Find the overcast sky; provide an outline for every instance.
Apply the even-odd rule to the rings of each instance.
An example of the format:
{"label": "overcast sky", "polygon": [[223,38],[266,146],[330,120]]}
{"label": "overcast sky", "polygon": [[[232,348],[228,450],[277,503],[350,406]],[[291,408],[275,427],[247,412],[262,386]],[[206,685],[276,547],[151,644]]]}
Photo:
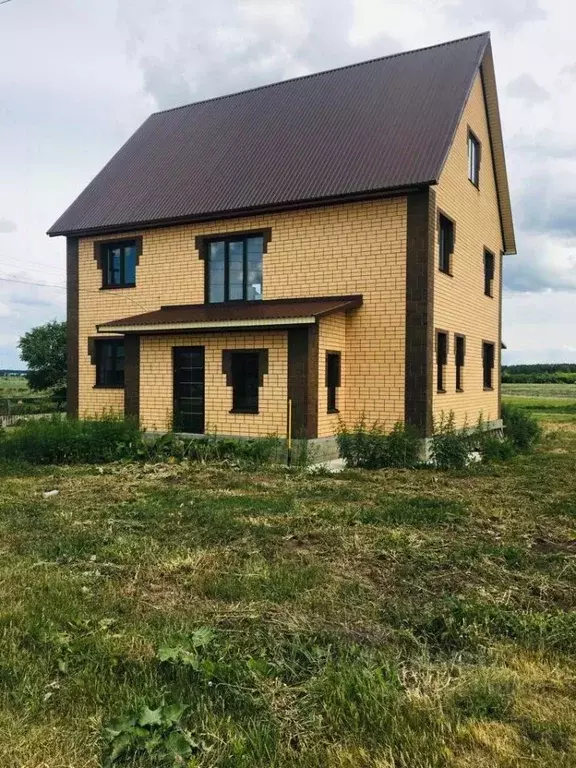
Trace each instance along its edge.
{"label": "overcast sky", "polygon": [[519,255],[505,258],[504,339],[508,346],[507,361],[576,361],[576,48],[574,41],[576,11],[567,0],[273,0],[212,0],[203,4],[186,0],[13,0],[0,6],[0,368],[20,366],[16,344],[23,331],[48,320],[65,316],[64,239],[44,236],[47,229],[150,112],[191,101],[488,30],[492,33]]}

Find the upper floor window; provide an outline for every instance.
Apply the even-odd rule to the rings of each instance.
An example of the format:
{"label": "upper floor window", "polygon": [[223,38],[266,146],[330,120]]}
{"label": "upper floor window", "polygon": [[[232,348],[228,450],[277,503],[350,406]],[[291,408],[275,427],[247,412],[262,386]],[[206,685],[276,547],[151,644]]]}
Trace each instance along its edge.
{"label": "upper floor window", "polygon": [[486,296],[493,297],[493,288],[495,268],[495,258],[493,253],[492,253],[486,249],[484,251],[484,293]]}
{"label": "upper floor window", "polygon": [[479,141],[475,135],[469,130],[468,137],[468,175],[469,179],[475,186],[479,187],[480,162],[481,146]]}
{"label": "upper floor window", "polygon": [[96,385],[99,387],[118,388],[124,388],[124,343],[123,339],[113,339],[109,340],[96,340],[95,344],[96,366]]}
{"label": "upper floor window", "polygon": [[126,240],[112,243],[100,243],[100,261],[103,277],[103,288],[117,288],[134,287],[136,283],[136,268],[138,260],[139,246],[137,240]]}
{"label": "upper floor window", "polygon": [[216,303],[228,301],[249,301],[262,299],[262,264],[264,248],[264,238],[261,234],[254,236],[232,236],[224,239],[212,240],[207,243],[206,266],[206,295],[208,303]]}
{"label": "upper floor window", "polygon": [[452,274],[452,256],[454,248],[454,223],[441,213],[439,216],[439,270],[447,274]]}

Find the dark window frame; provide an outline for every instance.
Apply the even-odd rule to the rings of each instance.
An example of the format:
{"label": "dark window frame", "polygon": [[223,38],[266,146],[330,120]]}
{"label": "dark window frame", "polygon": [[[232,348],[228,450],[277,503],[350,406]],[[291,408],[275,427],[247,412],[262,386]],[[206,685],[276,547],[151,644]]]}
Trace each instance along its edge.
{"label": "dark window frame", "polygon": [[455,360],[455,372],[456,376],[455,383],[456,392],[464,392],[464,383],[463,379],[465,367],[466,345],[466,337],[461,334],[455,334],[454,352]]}
{"label": "dark window frame", "polygon": [[[340,412],[338,406],[338,390],[341,386],[341,352],[328,350],[327,349],[325,357],[325,384],[327,391],[327,414],[337,414]],[[332,359],[335,364],[335,369],[331,365]]]}
{"label": "dark window frame", "polygon": [[[446,369],[448,361],[449,347],[449,332],[442,329],[436,329],[436,391],[441,394],[446,393]],[[440,342],[441,336],[444,340],[444,348],[443,350]]]}
{"label": "dark window frame", "polygon": [[484,295],[491,298],[494,298],[494,285],[496,266],[496,259],[495,254],[485,247],[483,256],[484,268]]}
{"label": "dark window frame", "polygon": [[[268,373],[268,349],[246,348],[248,349],[240,349],[222,350],[222,371],[226,376],[226,385],[232,388],[232,407],[229,412],[233,414],[258,414],[260,410],[259,391],[263,384],[263,376]],[[241,387],[237,379],[241,365],[241,356],[244,356],[244,366],[246,362],[246,357],[249,356],[255,359],[256,366],[253,375],[251,402],[239,402],[242,396]]]}
{"label": "dark window frame", "polygon": [[[468,127],[467,145],[468,177],[469,181],[479,190],[481,155],[481,143],[477,135]],[[471,147],[474,147],[474,159],[472,156]],[[475,162],[472,164],[472,159]]]}
{"label": "dark window frame", "polygon": [[[232,304],[262,301],[264,291],[263,276],[264,256],[271,238],[271,229],[233,232],[222,235],[200,236],[196,237],[196,246],[204,263],[204,304]],[[262,243],[261,261],[262,265],[261,292],[260,299],[247,299],[248,285],[248,265],[247,240],[261,237]],[[224,257],[224,301],[210,301],[210,246],[220,242],[224,243],[225,250]],[[229,276],[230,270],[229,243],[243,241],[243,299],[229,299],[230,287]]]}
{"label": "dark window frame", "polygon": [[482,364],[483,386],[484,391],[494,391],[494,372],[495,364],[496,346],[495,342],[486,341],[482,341]]}
{"label": "dark window frame", "polygon": [[[452,267],[453,257],[456,238],[455,233],[456,228],[454,220],[442,211],[438,211],[438,268],[440,272],[449,276],[453,276]],[[449,227],[449,235],[446,239],[443,233],[445,228],[444,221]]]}
{"label": "dark window frame", "polygon": [[[125,389],[125,346],[123,338],[93,339],[93,352],[91,352],[92,362],[96,367],[94,388],[103,389]],[[111,347],[115,351],[111,358],[113,364],[110,371],[105,369],[105,362],[107,358],[106,351],[107,347]],[[123,361],[121,369],[118,368],[118,360],[120,357]],[[117,354],[119,349],[122,349],[122,355]]]}
{"label": "dark window frame", "polygon": [[[142,237],[133,237],[102,241],[96,241],[94,244],[95,253],[94,255],[102,274],[102,281],[101,290],[107,290],[124,289],[136,287],[136,273],[142,251]],[[118,248],[122,249],[122,253],[120,263],[120,282],[111,282],[109,278],[110,272],[110,264],[111,252]],[[135,248],[134,282],[126,282],[126,257],[125,248]]]}

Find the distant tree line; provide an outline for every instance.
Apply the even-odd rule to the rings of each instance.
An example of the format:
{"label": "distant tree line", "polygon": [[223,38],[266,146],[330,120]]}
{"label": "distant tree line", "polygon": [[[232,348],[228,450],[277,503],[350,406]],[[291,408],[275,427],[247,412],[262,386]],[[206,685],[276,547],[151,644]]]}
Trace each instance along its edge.
{"label": "distant tree line", "polygon": [[576,384],[576,364],[568,363],[562,364],[523,364],[502,366],[502,383],[521,383]]}

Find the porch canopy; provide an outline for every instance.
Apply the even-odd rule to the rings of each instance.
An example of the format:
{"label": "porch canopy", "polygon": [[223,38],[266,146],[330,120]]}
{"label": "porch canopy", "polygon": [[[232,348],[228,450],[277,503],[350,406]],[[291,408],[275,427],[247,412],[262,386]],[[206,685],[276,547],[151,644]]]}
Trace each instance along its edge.
{"label": "porch canopy", "polygon": [[320,318],[336,312],[348,311],[360,307],[362,303],[362,295],[262,300],[247,302],[164,306],[157,310],[140,314],[98,325],[97,330],[101,333],[142,334],[151,333],[205,331],[223,329],[284,327],[298,325],[314,325]]}

